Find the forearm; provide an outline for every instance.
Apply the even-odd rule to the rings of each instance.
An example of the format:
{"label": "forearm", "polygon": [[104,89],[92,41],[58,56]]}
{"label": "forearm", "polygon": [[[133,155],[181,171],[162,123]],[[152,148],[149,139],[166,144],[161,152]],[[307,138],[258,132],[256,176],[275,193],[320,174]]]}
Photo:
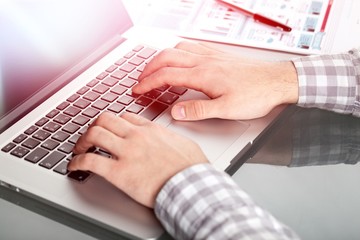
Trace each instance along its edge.
{"label": "forearm", "polygon": [[279,222],[267,212],[255,204],[251,198],[235,184],[231,178],[224,173],[216,170],[209,164],[201,164],[189,168],[181,172],[175,176],[166,184],[158,195],[155,207],[155,211],[157,216],[169,233],[177,239],[297,239],[297,237],[290,229]]}
{"label": "forearm", "polygon": [[354,49],[347,53],[317,56],[312,56],[295,59],[293,61],[298,75],[299,93],[298,105],[304,107],[315,107],[332,111],[345,114],[352,114],[359,117],[360,115],[360,99],[359,94],[360,72],[360,56],[359,49]]}

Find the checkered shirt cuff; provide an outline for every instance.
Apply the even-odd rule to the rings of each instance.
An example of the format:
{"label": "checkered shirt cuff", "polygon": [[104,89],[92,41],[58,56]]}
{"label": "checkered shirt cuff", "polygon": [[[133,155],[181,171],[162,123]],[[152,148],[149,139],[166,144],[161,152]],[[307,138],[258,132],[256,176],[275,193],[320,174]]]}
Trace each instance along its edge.
{"label": "checkered shirt cuff", "polygon": [[156,215],[169,233],[177,239],[223,239],[297,239],[297,236],[287,227],[278,221],[266,211],[256,205],[248,195],[238,187],[232,179],[226,174],[215,169],[209,164],[199,164],[184,170],[176,175],[167,182],[158,195],[156,200],[155,211]]}
{"label": "checkered shirt cuff", "polygon": [[315,107],[329,110],[340,113],[348,114],[352,114],[356,116],[360,116],[360,99],[359,95],[360,75],[360,56],[359,49],[353,49],[347,53],[341,54],[324,55],[318,56],[311,56],[294,59],[293,62],[297,70],[299,83],[299,96],[298,105],[304,107]]}

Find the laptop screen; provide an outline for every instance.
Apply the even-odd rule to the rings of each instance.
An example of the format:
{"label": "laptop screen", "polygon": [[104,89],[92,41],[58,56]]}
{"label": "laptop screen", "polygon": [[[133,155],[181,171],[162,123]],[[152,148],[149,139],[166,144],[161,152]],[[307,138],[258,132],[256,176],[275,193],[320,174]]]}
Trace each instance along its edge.
{"label": "laptop screen", "polygon": [[125,32],[132,24],[121,1],[117,0],[37,0],[30,1],[25,0],[0,0],[0,120],[10,112],[60,75],[90,54],[97,48],[119,33]]}

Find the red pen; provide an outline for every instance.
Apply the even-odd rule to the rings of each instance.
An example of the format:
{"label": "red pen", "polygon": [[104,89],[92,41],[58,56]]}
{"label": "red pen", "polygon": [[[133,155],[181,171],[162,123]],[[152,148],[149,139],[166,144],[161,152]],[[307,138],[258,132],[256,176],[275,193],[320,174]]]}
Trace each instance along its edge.
{"label": "red pen", "polygon": [[216,1],[225,6],[238,12],[240,12],[245,15],[252,18],[256,21],[260,23],[262,23],[269,26],[274,27],[286,32],[290,32],[292,29],[292,28],[286,25],[274,20],[260,14],[254,13],[248,10],[238,6],[234,4],[229,1],[225,0],[216,0]]}

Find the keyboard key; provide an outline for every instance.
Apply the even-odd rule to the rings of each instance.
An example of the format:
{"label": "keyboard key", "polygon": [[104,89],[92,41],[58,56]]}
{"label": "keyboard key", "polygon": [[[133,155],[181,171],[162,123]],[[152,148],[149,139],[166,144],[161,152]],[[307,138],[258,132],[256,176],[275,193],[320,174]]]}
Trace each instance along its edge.
{"label": "keyboard key", "polygon": [[80,116],[82,115],[78,116],[72,121],[72,122],[81,126],[85,125],[86,123],[90,121],[90,119],[84,116]]}
{"label": "keyboard key", "polygon": [[58,110],[63,110],[71,104],[67,102],[64,102],[62,103],[56,107]]}
{"label": "keyboard key", "polygon": [[67,125],[62,128],[62,130],[66,132],[71,134],[76,132],[76,131],[80,129],[80,127],[79,126],[72,123],[68,123]]}
{"label": "keyboard key", "polygon": [[59,123],[63,125],[70,121],[71,119],[72,118],[68,116],[63,114],[61,114],[57,116],[52,120],[55,122]]}
{"label": "keyboard key", "polygon": [[106,102],[101,100],[99,100],[97,101],[91,106],[97,109],[102,110],[106,108],[106,107],[110,104]]}
{"label": "keyboard key", "polygon": [[60,151],[67,154],[71,153],[74,147],[74,145],[66,142],[62,144],[58,149]]}
{"label": "keyboard key", "polygon": [[137,82],[133,80],[128,78],[126,78],[120,82],[120,84],[128,88],[129,88],[135,85],[136,83]]}
{"label": "keyboard key", "polygon": [[68,163],[70,162],[63,160],[65,161],[63,161],[54,168],[54,172],[56,172],[60,174],[65,175],[69,172],[67,169]]}
{"label": "keyboard key", "polygon": [[14,139],[13,140],[14,143],[20,143],[26,139],[28,137],[24,134],[21,134]]}
{"label": "keyboard key", "polygon": [[136,56],[142,57],[140,58],[148,59],[148,58],[156,53],[156,50],[154,49],[149,48],[145,48]]}
{"label": "keyboard key", "polygon": [[108,110],[113,112],[115,113],[119,113],[126,107],[122,105],[117,103],[115,103],[111,105],[108,109]]}
{"label": "keyboard key", "polygon": [[59,131],[53,135],[52,138],[53,139],[58,141],[61,142],[65,141],[68,137],[69,138],[70,135],[62,131]]}
{"label": "keyboard key", "polygon": [[137,104],[145,107],[148,106],[152,101],[152,100],[146,97],[142,96],[134,102]]}
{"label": "keyboard key", "polygon": [[169,91],[178,95],[183,95],[187,90],[188,89],[184,87],[172,86],[169,90]]}
{"label": "keyboard key", "polygon": [[46,124],[43,128],[43,129],[48,131],[51,132],[55,132],[62,126],[58,124],[53,122],[50,122]]}
{"label": "keyboard key", "polygon": [[76,143],[81,135],[76,134],[72,136],[71,137],[68,141],[71,143],[76,144]]}
{"label": "keyboard key", "polygon": [[20,158],[24,157],[27,153],[29,153],[30,150],[27,149],[19,146],[17,147],[12,151],[11,152],[10,154]]}
{"label": "keyboard key", "polygon": [[126,111],[131,112],[137,114],[144,109],[144,108],[138,105],[134,104],[130,105],[126,110]]}
{"label": "keyboard key", "polygon": [[91,87],[97,86],[96,85],[100,82],[96,79],[93,79],[93,80],[89,82],[86,86]]}
{"label": "keyboard key", "polygon": [[114,72],[111,76],[120,80],[124,78],[127,74],[128,73],[121,70],[118,70]]}
{"label": "keyboard key", "polygon": [[100,74],[96,77],[96,78],[100,80],[102,80],[109,75],[108,73],[104,72]]}
{"label": "keyboard key", "polygon": [[73,102],[74,102],[81,96],[77,94],[74,94],[68,98],[67,101],[72,103]]}
{"label": "keyboard key", "polygon": [[142,64],[145,60],[142,58],[136,56],[134,57],[128,61],[130,62],[128,63],[134,64],[132,65],[138,66]]}
{"label": "keyboard key", "polygon": [[180,96],[167,92],[162,95],[162,96],[158,98],[158,102],[159,101],[170,105],[173,104],[179,97]]}
{"label": "keyboard key", "polygon": [[128,88],[126,88],[122,86],[119,85],[115,86],[112,90],[111,88],[111,92],[116,94],[121,95],[128,90],[126,89]]}
{"label": "keyboard key", "polygon": [[80,108],[80,109],[84,109],[90,105],[92,103],[84,99],[80,99],[78,100],[74,103],[74,106]]}
{"label": "keyboard key", "polygon": [[165,110],[166,110],[168,106],[162,103],[158,102],[154,102],[146,109],[139,115],[142,116],[152,121],[158,116]]}
{"label": "keyboard key", "polygon": [[138,52],[144,48],[144,46],[142,45],[138,45],[134,48],[133,49],[134,52]]}
{"label": "keyboard key", "polygon": [[83,96],[83,98],[90,101],[94,101],[100,97],[101,95],[98,93],[91,91],[89,92]]}
{"label": "keyboard key", "polygon": [[135,65],[127,63],[126,63],[120,67],[120,70],[124,71],[128,73],[132,72],[136,67]]}
{"label": "keyboard key", "polygon": [[54,150],[56,147],[60,145],[60,143],[51,139],[47,139],[41,146],[46,149],[50,150]]}
{"label": "keyboard key", "polygon": [[97,85],[97,86],[93,88],[93,92],[94,91],[98,93],[103,94],[110,89],[109,88],[109,87],[106,86],[102,84],[101,84]]}
{"label": "keyboard key", "polygon": [[54,152],[53,152],[42,161],[39,164],[39,165],[48,169],[50,169],[63,159],[64,159],[66,155],[62,153],[56,151]]}
{"label": "keyboard key", "polygon": [[77,91],[77,94],[82,95],[89,91],[90,88],[86,86],[83,87]]}
{"label": "keyboard key", "polygon": [[122,58],[115,62],[116,65],[120,66],[126,62],[126,59],[124,58]]}
{"label": "keyboard key", "polygon": [[118,95],[111,93],[106,93],[101,99],[105,101],[110,103],[114,101],[118,98]]}
{"label": "keyboard key", "polygon": [[33,163],[36,163],[45,157],[49,152],[41,148],[37,148],[28,155],[25,158],[25,160],[29,161]]}
{"label": "keyboard key", "polygon": [[118,81],[119,80],[111,77],[106,77],[108,78],[104,79],[102,83],[105,85],[112,87],[113,86],[116,84],[117,84]]}
{"label": "keyboard key", "polygon": [[16,145],[17,144],[15,144],[11,142],[12,143],[9,143],[6,145],[1,149],[3,152],[8,152],[13,149]]}
{"label": "keyboard key", "polygon": [[90,107],[91,108],[88,108],[82,112],[83,115],[88,117],[90,118],[94,118],[98,113],[99,115],[100,111]]}
{"label": "keyboard key", "polygon": [[129,96],[123,95],[125,96],[121,96],[118,100],[117,102],[122,103],[120,104],[128,105],[134,101],[134,98],[133,98]]}
{"label": "keyboard key", "polygon": [[58,114],[59,114],[60,111],[56,109],[55,109],[51,111],[45,116],[48,118],[53,118],[54,117]]}
{"label": "keyboard key", "polygon": [[129,78],[131,78],[135,80],[138,80],[140,75],[141,75],[141,72],[139,71],[136,71],[132,72],[129,76]]}
{"label": "keyboard key", "polygon": [[45,140],[47,138],[51,135],[50,133],[40,129],[41,130],[39,130],[32,136],[35,138],[41,141]]}
{"label": "keyboard key", "polygon": [[129,59],[135,55],[135,52],[131,51],[125,55],[124,58]]}
{"label": "keyboard key", "polygon": [[90,175],[90,173],[89,172],[81,171],[73,171],[68,174],[68,177],[74,180],[81,182],[85,181]]}
{"label": "keyboard key", "polygon": [[41,143],[39,141],[32,138],[29,138],[25,140],[21,145],[30,149],[33,149]]}
{"label": "keyboard key", "polygon": [[39,127],[33,126],[32,126],[28,128],[24,133],[28,135],[30,135],[34,133],[38,128]]}
{"label": "keyboard key", "polygon": [[118,68],[117,67],[116,65],[112,65],[106,69],[106,72],[111,73]]}
{"label": "keyboard key", "polygon": [[72,117],[73,117],[80,113],[81,111],[81,109],[71,106],[67,108],[64,112],[66,114]]}
{"label": "keyboard key", "polygon": [[49,121],[49,119],[44,117],[45,118],[42,118],[35,123],[35,125],[40,127],[44,125],[45,123]]}
{"label": "keyboard key", "polygon": [[156,89],[160,91],[162,92],[165,92],[170,86],[169,85],[165,85]]}
{"label": "keyboard key", "polygon": [[156,90],[152,90],[148,92],[143,95],[152,99],[155,99],[161,95],[161,92],[160,92]]}

